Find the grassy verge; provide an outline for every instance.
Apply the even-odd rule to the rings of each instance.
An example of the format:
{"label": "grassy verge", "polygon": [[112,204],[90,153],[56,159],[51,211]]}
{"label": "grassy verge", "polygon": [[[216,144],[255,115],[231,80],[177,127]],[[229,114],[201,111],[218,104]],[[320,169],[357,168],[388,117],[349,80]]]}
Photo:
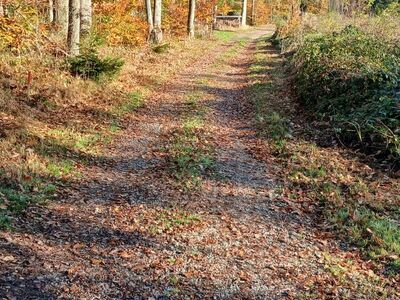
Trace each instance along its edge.
{"label": "grassy verge", "polygon": [[65,60],[43,50],[39,56],[29,52],[16,55],[2,50],[0,57],[0,154],[0,228],[6,228],[10,226],[14,217],[21,213],[31,203],[43,202],[53,197],[62,186],[80,180],[82,169],[85,165],[95,163],[107,158],[107,154],[103,152],[104,147],[120,132],[134,111],[144,106],[144,101],[156,87],[196,58],[215,45],[215,40],[172,41],[168,49],[160,54],[149,47],[128,49],[100,47],[100,57],[120,57],[125,63],[119,74],[115,74],[112,80],[89,80],[90,76],[76,77],[70,74],[65,65]]}
{"label": "grassy verge", "polygon": [[299,109],[287,94],[287,81],[284,77],[282,65],[282,58],[274,54],[266,54],[263,50],[267,49],[273,53],[273,48],[270,41],[260,40],[258,44],[259,50],[254,59],[254,63],[251,68],[253,81],[252,91],[254,102],[255,114],[260,130],[260,134],[268,140],[266,147],[267,151],[274,156],[277,163],[281,166],[282,190],[283,196],[289,198],[305,212],[323,209],[323,222],[338,232],[343,233],[342,237],[359,246],[367,256],[385,264],[387,272],[394,274],[399,273],[400,241],[399,213],[400,195],[400,184],[397,180],[388,178],[384,172],[372,169],[358,160],[357,156],[348,151],[334,147],[330,148],[317,146],[318,137],[324,129],[319,128],[305,122],[299,118]]}

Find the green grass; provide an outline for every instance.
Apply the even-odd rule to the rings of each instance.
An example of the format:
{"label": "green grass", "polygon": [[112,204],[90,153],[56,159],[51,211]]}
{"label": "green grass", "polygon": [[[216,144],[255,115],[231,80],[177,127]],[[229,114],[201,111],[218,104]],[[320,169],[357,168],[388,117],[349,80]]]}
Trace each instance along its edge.
{"label": "green grass", "polygon": [[11,229],[11,222],[13,217],[20,214],[32,203],[43,203],[53,197],[57,189],[55,185],[51,184],[47,184],[39,180],[31,180],[31,182],[23,185],[15,186],[0,186],[0,229]]}
{"label": "green grass", "polygon": [[351,228],[358,242],[360,242],[363,247],[369,249],[369,253],[372,257],[377,256],[385,255],[388,253],[393,253],[400,257],[400,227],[388,218],[380,217],[368,209],[364,209],[355,214],[355,223],[351,224]]}
{"label": "green grass", "polygon": [[185,104],[189,106],[194,108],[198,108],[197,106],[200,99],[201,99],[202,95],[202,93],[200,92],[195,92],[187,95],[185,99]]}
{"label": "green grass", "polygon": [[182,211],[179,211],[175,213],[165,212],[167,213],[161,213],[158,218],[158,220],[162,222],[163,226],[167,229],[170,229],[179,226],[192,224],[192,223],[200,221],[200,219],[198,216],[186,213]]}
{"label": "green grass", "polygon": [[117,133],[121,130],[121,126],[120,125],[116,120],[112,120],[110,125],[109,126],[109,131],[113,134]]}
{"label": "green grass", "polygon": [[170,51],[171,45],[169,43],[165,43],[165,44],[158,45],[153,47],[152,49],[155,53],[159,54],[168,53],[169,49]]}
{"label": "green grass", "polygon": [[208,147],[203,147],[199,138],[193,133],[177,136],[173,144],[168,148],[169,156],[169,165],[176,179],[188,189],[197,188],[201,183],[201,177],[205,175],[207,172],[211,172],[214,168],[214,159],[211,154],[211,149]]}
{"label": "green grass", "polygon": [[236,33],[231,31],[226,31],[216,30],[215,32],[214,30],[214,35],[218,40],[226,42],[234,39],[236,35]]}
{"label": "green grass", "polygon": [[118,106],[114,109],[114,112],[118,115],[124,115],[132,112],[143,106],[144,102],[143,95],[139,92],[131,92],[126,95],[126,100],[124,101]]}
{"label": "green grass", "polygon": [[57,161],[53,161],[47,164],[46,169],[47,173],[52,176],[58,179],[64,177],[62,176],[67,176],[73,174],[75,171],[75,165],[73,161],[72,160],[64,159],[66,160]]}
{"label": "green grass", "polygon": [[186,107],[183,112],[183,116],[181,125],[172,143],[167,147],[168,157],[168,162],[171,171],[178,183],[188,190],[197,188],[201,185],[202,177],[212,172],[214,168],[214,159],[212,155],[212,148],[207,142],[204,135],[204,116],[207,108],[199,101],[203,96],[203,92],[194,92],[187,94],[184,100]]}
{"label": "green grass", "polygon": [[96,152],[96,145],[100,143],[107,143],[107,136],[97,132],[95,133],[83,133],[76,130],[72,128],[59,128],[57,129],[53,129],[48,132],[49,136],[54,139],[54,143],[64,146],[72,150],[76,150],[86,152]]}
{"label": "green grass", "polygon": [[264,123],[263,126],[265,131],[273,140],[278,141],[276,140],[281,140],[289,136],[290,132],[289,125],[288,127],[288,122],[289,121],[284,118],[278,113],[274,111],[272,112],[267,114],[263,119],[264,120],[260,120],[260,123]]}
{"label": "green grass", "polygon": [[189,118],[183,123],[182,127],[184,131],[185,135],[189,136],[190,135],[196,130],[202,128],[204,124],[204,120],[201,118],[196,116],[196,117]]}

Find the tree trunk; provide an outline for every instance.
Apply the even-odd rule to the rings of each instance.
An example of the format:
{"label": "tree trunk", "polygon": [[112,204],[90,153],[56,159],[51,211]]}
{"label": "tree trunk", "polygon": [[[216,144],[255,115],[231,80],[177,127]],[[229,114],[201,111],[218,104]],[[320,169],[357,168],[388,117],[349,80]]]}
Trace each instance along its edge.
{"label": "tree trunk", "polygon": [[3,0],[0,0],[0,17],[4,17],[5,16],[4,5],[3,4]]}
{"label": "tree trunk", "polygon": [[161,43],[163,39],[163,35],[161,26],[162,14],[162,0],[155,0],[154,11],[154,19],[153,24],[154,22],[154,27],[151,35],[151,39],[155,44],[159,44]]}
{"label": "tree trunk", "polygon": [[69,53],[72,57],[73,56],[79,55],[80,47],[80,0],[69,0],[69,15],[68,38],[68,45]]}
{"label": "tree trunk", "polygon": [[213,30],[217,29],[217,21],[216,17],[217,17],[218,6],[216,5],[214,6],[213,7],[213,21],[212,28]]}
{"label": "tree trunk", "polygon": [[190,0],[189,3],[189,7],[188,26],[188,32],[189,38],[194,38],[195,34],[195,18],[196,4],[196,0]]}
{"label": "tree trunk", "polygon": [[253,0],[252,3],[252,26],[256,26],[256,0]]}
{"label": "tree trunk", "polygon": [[241,17],[242,15],[241,22],[241,26],[246,26],[247,12],[247,0],[242,0],[242,12]]}
{"label": "tree trunk", "polygon": [[64,37],[67,37],[68,32],[69,12],[69,0],[56,0],[56,13],[54,17],[55,24],[56,23],[59,27],[60,31]]}
{"label": "tree trunk", "polygon": [[54,22],[54,0],[49,0],[48,12],[49,22],[52,23]]}
{"label": "tree trunk", "polygon": [[153,31],[154,27],[153,22],[153,15],[152,11],[151,0],[145,0],[146,13],[147,17],[148,29],[149,36],[150,38]]}
{"label": "tree trunk", "polygon": [[329,0],[329,11],[332,12],[336,12],[340,14],[343,14],[343,2],[340,0]]}
{"label": "tree trunk", "polygon": [[92,0],[81,0],[80,5],[81,5],[80,10],[80,30],[81,36],[86,36],[90,33],[92,24]]}

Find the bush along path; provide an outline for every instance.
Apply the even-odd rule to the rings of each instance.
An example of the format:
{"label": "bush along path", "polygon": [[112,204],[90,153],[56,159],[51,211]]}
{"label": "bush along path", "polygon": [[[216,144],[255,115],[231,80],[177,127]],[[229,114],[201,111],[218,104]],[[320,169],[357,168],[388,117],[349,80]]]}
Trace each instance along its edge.
{"label": "bush along path", "polygon": [[[299,161],[314,160],[314,152],[324,151],[315,146],[310,150],[298,142],[299,152],[288,154],[285,150],[294,139],[297,123],[288,119],[294,107],[282,74],[282,62],[272,48],[266,47],[265,36],[272,35],[272,28],[265,27],[237,33],[220,33],[221,41],[202,58],[156,88],[146,99],[145,106],[131,115],[130,124],[107,150],[107,158],[100,163],[83,168],[81,181],[62,192],[58,200],[47,205],[30,207],[15,223],[13,230],[0,232],[0,297],[7,299],[336,299],[398,299],[399,293],[394,267],[383,270],[351,244],[333,235],[331,227],[319,221],[320,205],[312,197],[296,187],[294,178],[308,178],[310,185],[330,171],[321,165],[300,169],[290,177],[291,167],[283,160],[296,155]],[[281,112],[272,107],[276,100],[286,101]],[[327,162],[332,161],[332,154],[321,153]],[[336,159],[342,154],[333,149]]]}

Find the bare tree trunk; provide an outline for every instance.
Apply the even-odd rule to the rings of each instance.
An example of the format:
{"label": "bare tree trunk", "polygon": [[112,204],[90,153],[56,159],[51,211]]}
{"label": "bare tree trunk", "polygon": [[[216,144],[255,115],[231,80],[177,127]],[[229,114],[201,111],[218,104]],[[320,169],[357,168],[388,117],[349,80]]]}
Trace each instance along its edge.
{"label": "bare tree trunk", "polygon": [[343,14],[343,1],[339,0],[329,0],[329,11],[332,12],[336,12],[340,14]]}
{"label": "bare tree trunk", "polygon": [[86,36],[90,33],[90,31],[92,28],[92,0],[81,0],[81,37]]}
{"label": "bare tree trunk", "polygon": [[247,12],[247,0],[242,0],[242,12],[241,16],[242,16],[241,22],[241,26],[246,26]]}
{"label": "bare tree trunk", "polygon": [[3,0],[0,0],[0,17],[4,17],[5,16],[4,5],[3,4]]}
{"label": "bare tree trunk", "polygon": [[54,0],[49,0],[48,11],[49,22],[52,23],[54,22]]}
{"label": "bare tree trunk", "polygon": [[55,23],[59,25],[60,31],[64,37],[67,37],[68,32],[69,12],[69,0],[56,0],[56,13],[54,17],[54,19]]}
{"label": "bare tree trunk", "polygon": [[153,43],[159,44],[161,43],[163,39],[163,35],[161,26],[162,20],[162,0],[155,0],[154,11],[154,19],[153,24],[154,22],[154,27],[151,35],[151,39]]}
{"label": "bare tree trunk", "polygon": [[256,0],[253,0],[252,3],[252,26],[256,26]]}
{"label": "bare tree trunk", "polygon": [[217,28],[217,21],[216,17],[217,17],[218,6],[216,5],[214,6],[213,7],[213,19],[212,30],[218,29]]}
{"label": "bare tree trunk", "polygon": [[151,2],[151,0],[145,0],[146,13],[147,17],[148,29],[149,34],[149,38],[150,38],[153,31],[154,30],[153,17]]}
{"label": "bare tree trunk", "polygon": [[80,47],[80,0],[69,0],[69,15],[68,38],[68,45],[69,53],[72,57],[73,56],[79,55]]}
{"label": "bare tree trunk", "polygon": [[81,36],[85,36],[89,34],[91,30],[92,22],[92,0],[81,0],[80,5],[80,32]]}
{"label": "bare tree trunk", "polygon": [[190,0],[189,3],[189,7],[188,26],[188,32],[189,38],[194,38],[195,34],[195,18],[196,4],[196,0]]}

